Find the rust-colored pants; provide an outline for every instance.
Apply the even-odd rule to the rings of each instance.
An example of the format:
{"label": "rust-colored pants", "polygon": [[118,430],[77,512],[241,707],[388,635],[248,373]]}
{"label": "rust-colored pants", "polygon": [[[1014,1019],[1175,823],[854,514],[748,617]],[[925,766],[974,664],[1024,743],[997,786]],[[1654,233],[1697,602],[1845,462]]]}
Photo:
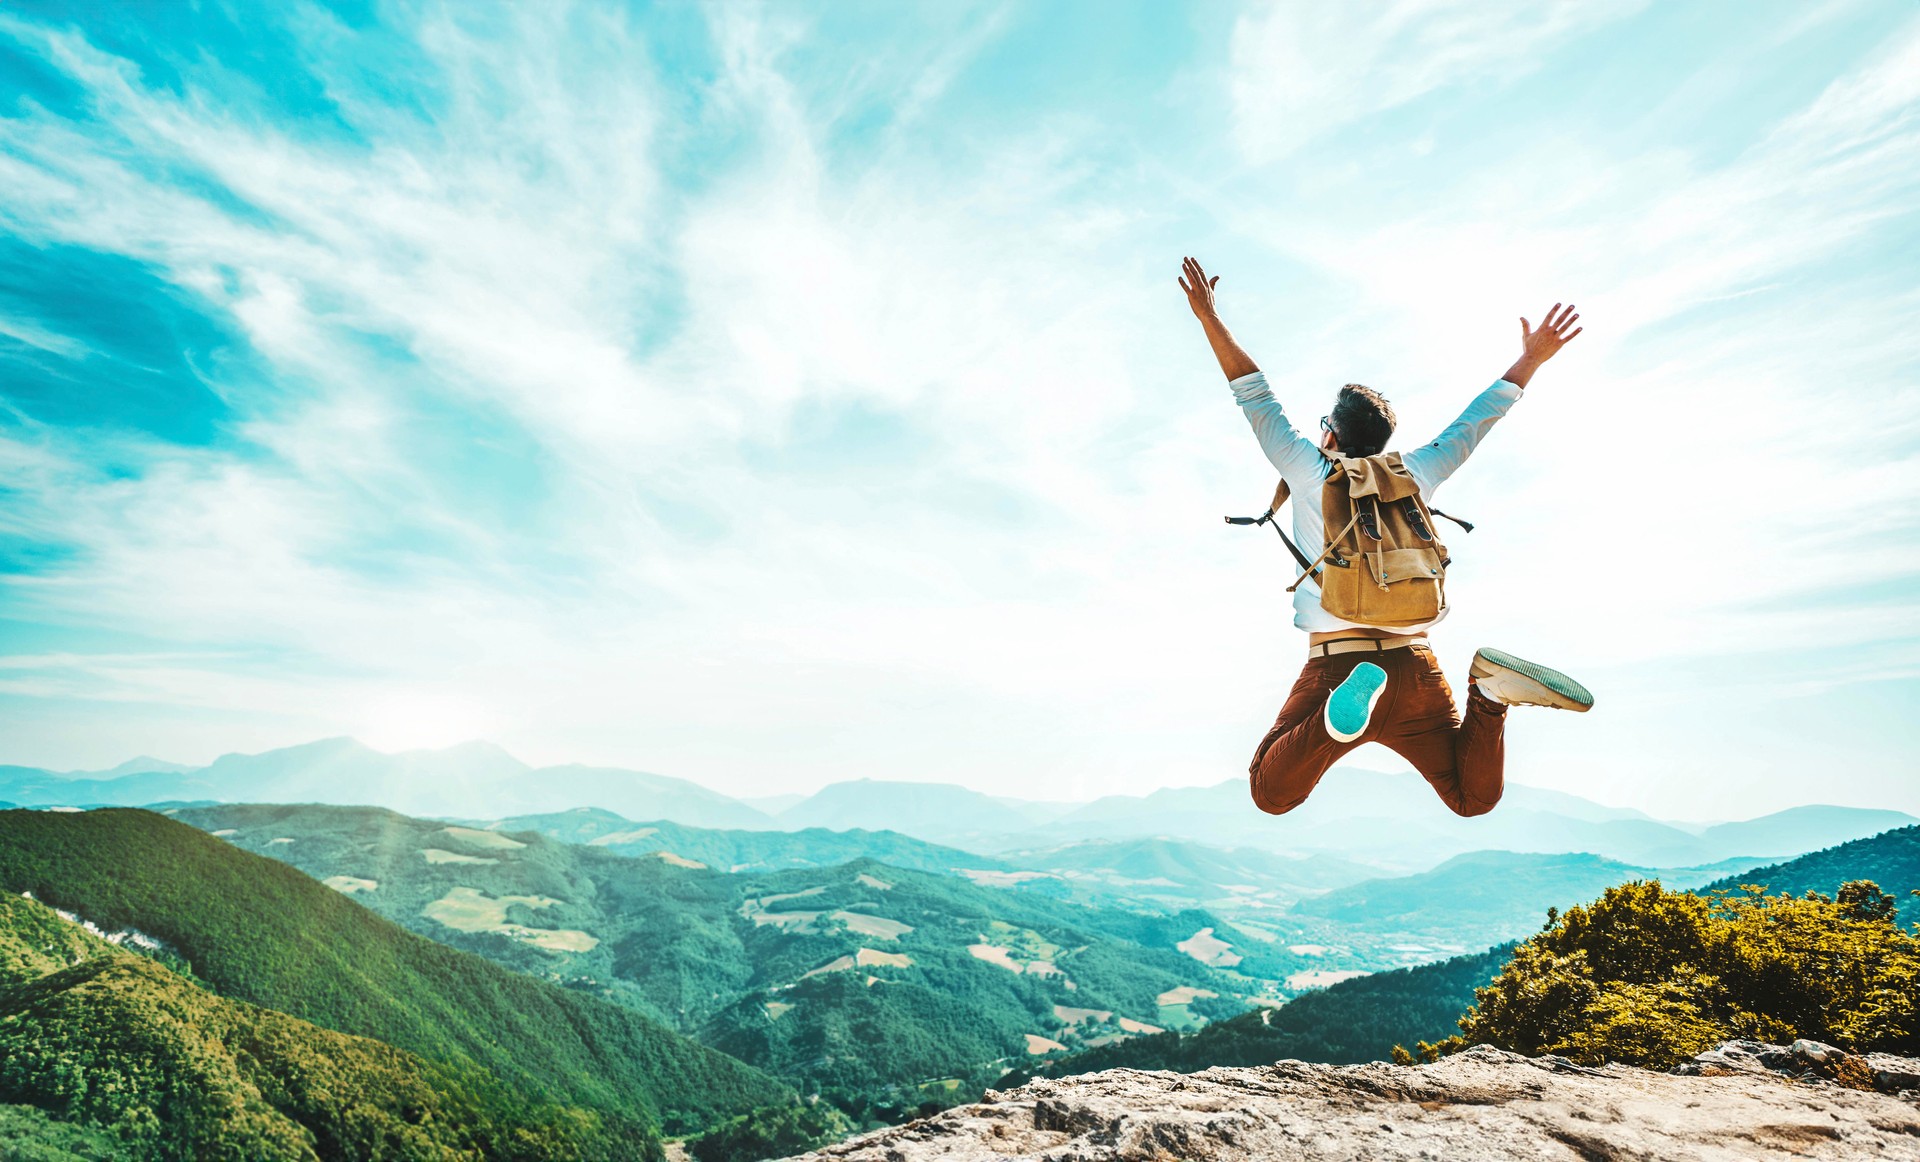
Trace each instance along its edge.
{"label": "rust-colored pants", "polygon": [[[1249,768],[1251,792],[1257,807],[1270,814],[1284,814],[1303,803],[1328,769],[1341,757],[1362,743],[1379,742],[1400,754],[1420,772],[1454,813],[1472,817],[1491,811],[1503,794],[1505,706],[1470,690],[1464,723],[1456,710],[1453,695],[1429,646],[1419,644],[1386,651],[1361,651],[1310,657],[1271,730],[1264,737]],[[1387,682],[1365,732],[1352,742],[1337,742],[1326,730],[1322,713],[1328,696],[1361,662],[1371,662],[1386,671]]]}

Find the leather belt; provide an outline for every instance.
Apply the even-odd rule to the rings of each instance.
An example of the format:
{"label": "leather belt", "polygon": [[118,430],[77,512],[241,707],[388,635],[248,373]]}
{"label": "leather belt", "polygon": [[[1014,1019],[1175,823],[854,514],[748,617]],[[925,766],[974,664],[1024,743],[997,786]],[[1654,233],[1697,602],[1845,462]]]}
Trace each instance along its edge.
{"label": "leather belt", "polygon": [[1309,646],[1309,656],[1328,656],[1351,652],[1381,652],[1425,643],[1426,639],[1423,635],[1414,635],[1383,638],[1352,638],[1340,639]]}

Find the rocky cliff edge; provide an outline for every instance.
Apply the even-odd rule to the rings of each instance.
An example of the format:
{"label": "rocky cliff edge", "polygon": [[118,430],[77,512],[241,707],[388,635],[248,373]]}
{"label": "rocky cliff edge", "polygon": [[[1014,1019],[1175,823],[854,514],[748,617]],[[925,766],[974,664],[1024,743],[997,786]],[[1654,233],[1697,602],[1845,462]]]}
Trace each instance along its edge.
{"label": "rocky cliff edge", "polygon": [[1920,1061],[1877,1055],[1858,1057],[1807,1041],[1785,1047],[1733,1041],[1665,1074],[1619,1065],[1591,1069],[1556,1057],[1529,1058],[1482,1045],[1429,1065],[1334,1066],[1285,1061],[1263,1068],[1216,1068],[1193,1074],[1116,1070],[1062,1079],[1038,1079],[1008,1092],[989,1091],[982,1102],[840,1143],[802,1157],[812,1162],[1002,1162],[1242,1162],[1294,1159],[1410,1160],[1414,1159],[1723,1160],[1791,1158],[1920,1160]]}

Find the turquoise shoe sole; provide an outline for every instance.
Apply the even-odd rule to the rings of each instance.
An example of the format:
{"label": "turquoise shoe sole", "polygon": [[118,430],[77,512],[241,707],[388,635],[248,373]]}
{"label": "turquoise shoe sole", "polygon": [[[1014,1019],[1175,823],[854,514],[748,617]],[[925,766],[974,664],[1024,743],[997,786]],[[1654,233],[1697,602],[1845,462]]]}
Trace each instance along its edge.
{"label": "turquoise shoe sole", "polygon": [[1323,716],[1327,731],[1335,740],[1343,743],[1353,741],[1366,731],[1374,708],[1384,691],[1388,676],[1381,667],[1369,662],[1362,662],[1329,694]]}

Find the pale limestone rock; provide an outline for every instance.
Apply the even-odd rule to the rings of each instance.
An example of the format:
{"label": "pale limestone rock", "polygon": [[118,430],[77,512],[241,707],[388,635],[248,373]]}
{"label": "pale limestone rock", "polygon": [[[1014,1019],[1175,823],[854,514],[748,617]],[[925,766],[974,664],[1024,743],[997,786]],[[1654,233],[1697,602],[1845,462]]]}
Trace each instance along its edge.
{"label": "pale limestone rock", "polygon": [[[975,1104],[831,1146],[804,1158],[848,1162],[1269,1162],[1276,1160],[1550,1159],[1739,1162],[1754,1159],[1920,1159],[1920,1106],[1899,1096],[1844,1087],[1816,1078],[1797,1080],[1760,1064],[1761,1056],[1779,1054],[1784,1062],[1809,1061],[1829,1046],[1803,1052],[1735,1043],[1691,1073],[1658,1073],[1617,1065],[1595,1070],[1554,1057],[1528,1058],[1482,1045],[1428,1066],[1331,1066],[1288,1061],[1262,1068],[1217,1068],[1190,1075],[1122,1070],[1034,1082]],[[1870,1075],[1920,1071],[1920,1062],[1889,1058],[1871,1061]]]}

